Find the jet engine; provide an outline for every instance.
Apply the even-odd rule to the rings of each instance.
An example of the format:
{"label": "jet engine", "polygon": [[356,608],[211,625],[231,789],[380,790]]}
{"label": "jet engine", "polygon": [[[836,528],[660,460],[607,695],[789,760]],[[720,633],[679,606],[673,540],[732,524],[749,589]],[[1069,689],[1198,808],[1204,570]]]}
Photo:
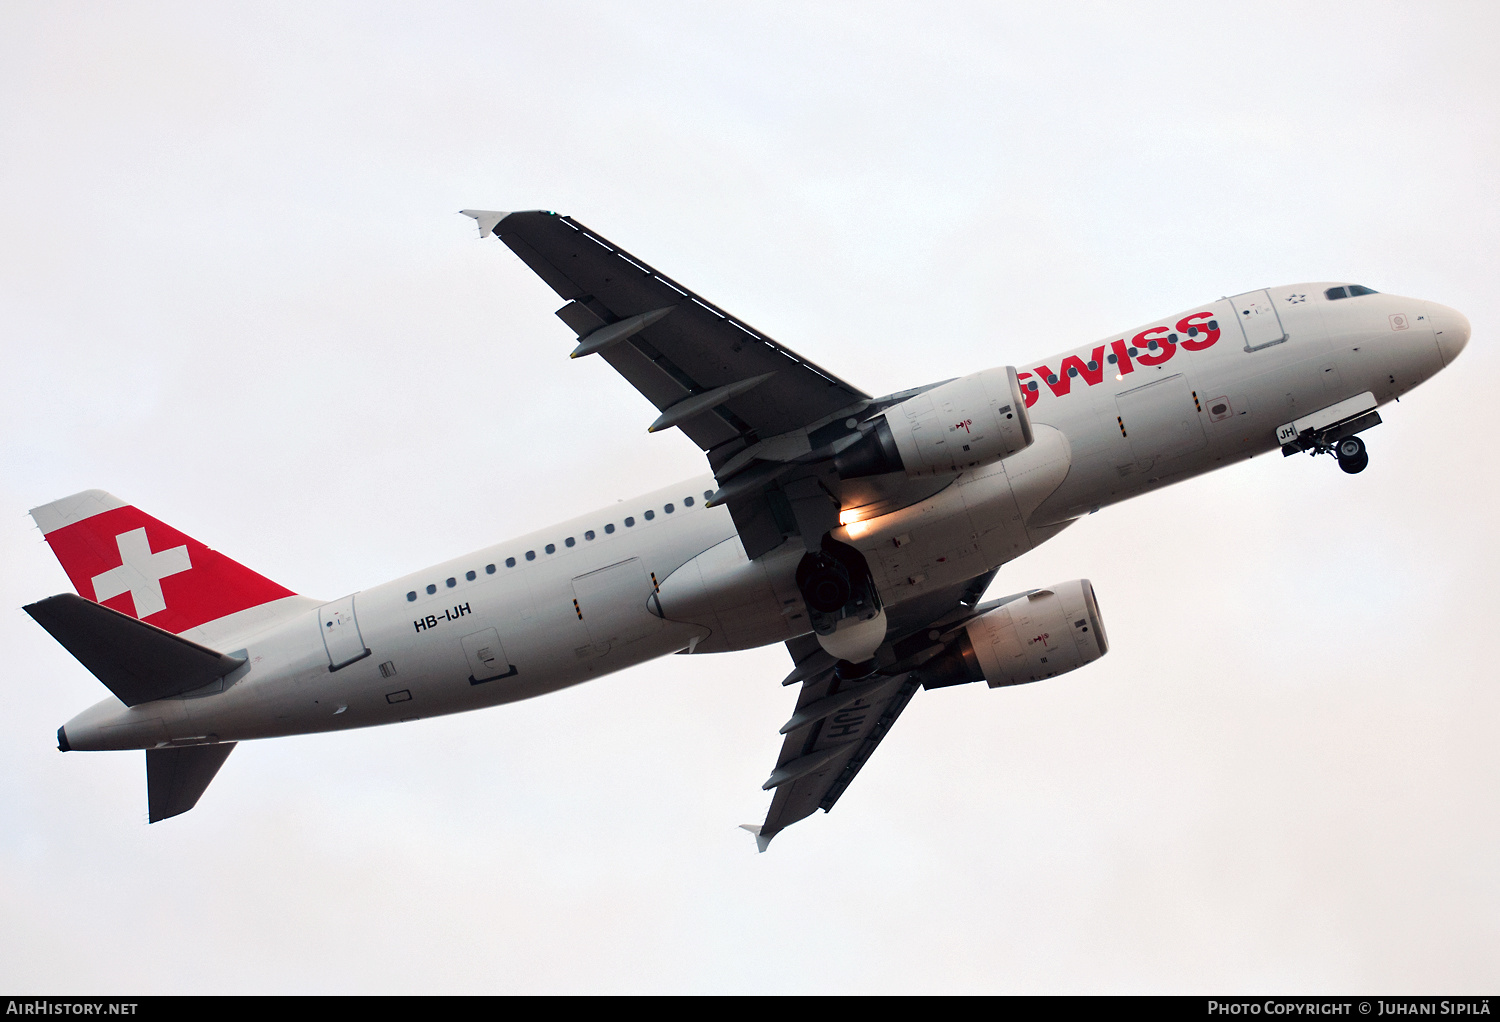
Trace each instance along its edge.
{"label": "jet engine", "polygon": [[844,479],[902,471],[913,477],[958,471],[1000,460],[1030,445],[1034,437],[1015,368],[1009,366],[989,369],[942,384],[892,406],[861,428],[862,438],[835,457],[835,466]]}
{"label": "jet engine", "polygon": [[1109,649],[1091,582],[1080,578],[1009,598],[997,607],[968,621],[954,643],[919,669],[925,689],[985,680],[990,688],[1029,683],[1069,672],[1101,658]]}

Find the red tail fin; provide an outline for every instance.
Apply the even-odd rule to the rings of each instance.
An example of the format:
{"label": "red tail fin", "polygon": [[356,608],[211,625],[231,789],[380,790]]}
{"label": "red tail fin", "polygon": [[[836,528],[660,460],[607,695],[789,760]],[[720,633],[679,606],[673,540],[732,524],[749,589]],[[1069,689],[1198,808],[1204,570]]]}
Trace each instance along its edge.
{"label": "red tail fin", "polygon": [[89,490],[31,510],[31,514],[80,596],[178,634],[223,616],[296,594],[103,491]]}

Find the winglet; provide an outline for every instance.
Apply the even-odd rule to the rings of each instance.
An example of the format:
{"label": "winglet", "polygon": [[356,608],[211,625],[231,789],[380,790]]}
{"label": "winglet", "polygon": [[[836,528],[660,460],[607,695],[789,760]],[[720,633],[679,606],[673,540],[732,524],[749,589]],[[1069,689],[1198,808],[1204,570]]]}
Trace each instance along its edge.
{"label": "winglet", "polygon": [[754,824],[744,824],[739,827],[755,836],[758,852],[765,853],[774,834],[764,836],[761,832],[761,826]]}
{"label": "winglet", "polygon": [[510,212],[465,209],[460,211],[461,214],[475,219],[478,223],[481,238],[491,235],[498,224],[508,216]]}

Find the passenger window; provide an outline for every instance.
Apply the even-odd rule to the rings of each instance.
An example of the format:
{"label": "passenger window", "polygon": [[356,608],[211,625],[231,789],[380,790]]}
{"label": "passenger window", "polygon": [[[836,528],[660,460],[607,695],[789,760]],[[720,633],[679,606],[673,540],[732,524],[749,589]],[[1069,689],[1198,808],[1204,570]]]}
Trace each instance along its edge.
{"label": "passenger window", "polygon": [[595,539],[595,533],[593,530],[589,530],[584,533],[584,537],[586,541],[591,541]]}
{"label": "passenger window", "polygon": [[569,548],[575,546],[575,541],[574,537],[567,537],[565,541],[565,546]]}
{"label": "passenger window", "polygon": [[487,574],[494,574],[496,571],[496,565],[492,563],[487,565],[485,570]]}
{"label": "passenger window", "polygon": [[655,514],[654,510],[648,510],[644,512],[644,518],[648,521],[654,520]]}
{"label": "passenger window", "polygon": [[674,505],[671,503],[667,503],[664,507],[665,513],[670,514],[674,512]]}
{"label": "passenger window", "polygon": [[446,581],[446,586],[450,588],[456,587],[456,578],[450,576]]}
{"label": "passenger window", "polygon": [[1350,285],[1348,291],[1350,296],[1360,296],[1380,293],[1363,285]]}
{"label": "passenger window", "polygon": [[470,581],[474,581],[477,576],[475,571],[471,570],[466,573],[466,580]]}
{"label": "passenger window", "polygon": [[507,568],[512,568],[516,565],[516,561],[514,557],[508,557],[505,562]]}
{"label": "passenger window", "polygon": [[531,561],[535,560],[536,554],[534,550],[528,550],[525,555],[526,561]]}
{"label": "passenger window", "polygon": [[615,531],[615,527],[613,523],[607,523],[604,530],[606,534],[611,534]]}
{"label": "passenger window", "polygon": [[1087,364],[1087,368],[1091,371],[1096,371],[1099,367],[1098,363],[1094,360],[1090,360]]}
{"label": "passenger window", "polygon": [[436,588],[437,588],[435,584],[430,584],[426,587],[426,591],[428,595],[432,595],[436,593]]}
{"label": "passenger window", "polygon": [[1069,367],[1068,372],[1069,377],[1077,377],[1078,373],[1077,367],[1075,366],[1073,367]]}
{"label": "passenger window", "polygon": [[1132,346],[1128,348],[1128,354],[1133,357],[1139,355],[1139,350],[1136,346]]}
{"label": "passenger window", "polygon": [[694,498],[690,496],[685,497],[683,502],[686,507],[692,507],[694,504]]}
{"label": "passenger window", "polygon": [[705,490],[703,496],[705,500],[710,500],[712,496],[713,491]]}
{"label": "passenger window", "polygon": [[1112,353],[1107,356],[1107,362],[1110,364],[1116,364],[1117,360],[1117,355]]}
{"label": "passenger window", "polygon": [[414,602],[417,598],[417,594],[414,590],[407,593],[407,598],[409,602]]}
{"label": "passenger window", "polygon": [[1334,300],[1346,298],[1348,295],[1346,288],[1342,287],[1336,287],[1325,290],[1325,295],[1327,299]]}
{"label": "passenger window", "polygon": [[632,527],[635,523],[634,517],[627,517],[624,519],[624,523],[627,528]]}
{"label": "passenger window", "polygon": [[555,553],[556,548],[554,544],[549,543],[544,548],[546,553],[550,555]]}

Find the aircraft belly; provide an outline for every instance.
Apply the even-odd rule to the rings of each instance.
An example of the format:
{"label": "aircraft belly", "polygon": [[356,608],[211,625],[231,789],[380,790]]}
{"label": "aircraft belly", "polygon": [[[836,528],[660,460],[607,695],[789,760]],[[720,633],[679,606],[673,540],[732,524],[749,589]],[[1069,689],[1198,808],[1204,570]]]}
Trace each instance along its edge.
{"label": "aircraft belly", "polygon": [[842,532],[867,558],[883,598],[889,603],[896,603],[962,582],[1018,556],[1055,532],[1032,519],[1035,512],[1068,475],[1072,454],[1068,437],[1049,424],[1035,424],[1035,441],[1023,450],[994,464],[959,477],[955,484],[913,506],[844,528]]}
{"label": "aircraft belly", "polygon": [[659,609],[667,620],[703,629],[704,635],[692,646],[695,652],[709,653],[752,648],[785,640],[809,630],[806,612],[795,584],[795,571],[804,551],[800,543],[788,543],[750,562],[738,537],[732,537],[698,554],[660,584]]}
{"label": "aircraft belly", "polygon": [[963,486],[962,493],[970,512],[970,520],[975,532],[980,560],[986,564],[983,570],[1005,563],[1030,549],[1032,544],[1023,512],[1017,501],[1011,480],[1002,461],[975,475],[974,479]]}

